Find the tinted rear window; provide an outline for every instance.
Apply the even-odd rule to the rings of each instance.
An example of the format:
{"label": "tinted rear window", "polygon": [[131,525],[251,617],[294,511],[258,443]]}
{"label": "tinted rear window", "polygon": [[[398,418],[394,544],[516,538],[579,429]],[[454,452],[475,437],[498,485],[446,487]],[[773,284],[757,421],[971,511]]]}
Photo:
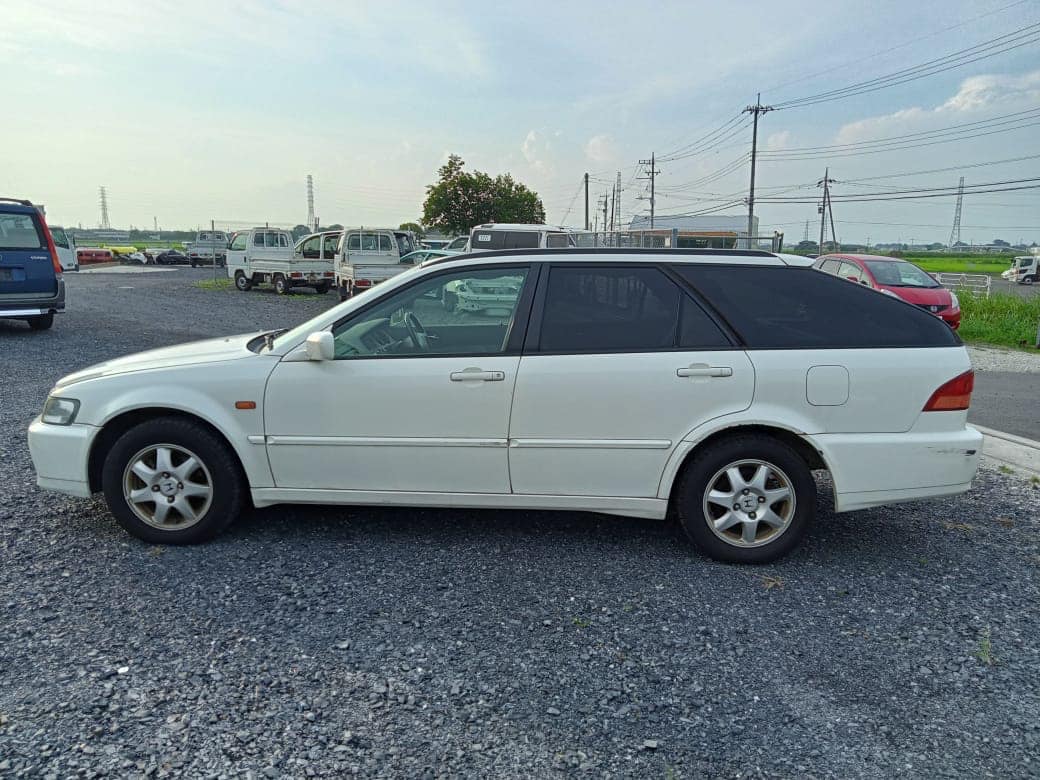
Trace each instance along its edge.
{"label": "tinted rear window", "polygon": [[0,249],[47,249],[47,245],[37,219],[32,214],[16,213],[0,213]]}
{"label": "tinted rear window", "polygon": [[938,318],[891,296],[812,269],[746,266],[678,265],[674,269],[692,284],[733,327],[751,349],[929,347],[958,345],[960,341],[950,328]]}

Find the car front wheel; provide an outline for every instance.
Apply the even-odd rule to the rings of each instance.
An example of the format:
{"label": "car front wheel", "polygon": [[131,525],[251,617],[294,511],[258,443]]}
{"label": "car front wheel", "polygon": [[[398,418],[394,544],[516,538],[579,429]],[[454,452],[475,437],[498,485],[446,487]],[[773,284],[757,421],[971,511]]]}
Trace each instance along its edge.
{"label": "car front wheel", "polygon": [[273,281],[275,292],[280,295],[287,295],[290,291],[290,285],[287,279],[281,274],[276,274]]}
{"label": "car front wheel", "polygon": [[1034,282],[1034,277],[1032,276],[1027,276],[1022,279],[1022,283],[1026,285],[1032,285]]}
{"label": "car front wheel", "polygon": [[252,280],[241,271],[236,271],[235,276],[235,284],[237,289],[241,291],[249,291],[253,285]]}
{"label": "car front wheel", "polygon": [[168,417],[143,422],[122,435],[107,454],[102,468],[102,487],[109,507],[119,524],[132,535],[147,542],[162,544],[191,544],[213,539],[237,517],[244,502],[246,485],[236,458],[226,443],[205,426],[190,420]]}
{"label": "car front wheel", "polygon": [[36,330],[46,330],[52,327],[54,319],[54,313],[48,313],[41,315],[33,316],[28,319],[28,323],[31,329]]}
{"label": "car front wheel", "polygon": [[748,435],[723,440],[695,456],[683,473],[676,498],[676,507],[681,524],[688,537],[704,553],[719,561],[738,563],[768,563],[790,552],[804,537],[815,515],[816,495],[815,481],[805,461],[789,445],[768,436]]}

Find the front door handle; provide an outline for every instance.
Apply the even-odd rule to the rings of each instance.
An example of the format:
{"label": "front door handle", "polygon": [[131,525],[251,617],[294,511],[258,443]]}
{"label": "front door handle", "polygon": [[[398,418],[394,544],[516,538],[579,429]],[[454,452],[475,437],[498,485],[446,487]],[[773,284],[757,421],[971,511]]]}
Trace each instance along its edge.
{"label": "front door handle", "polygon": [[733,373],[732,367],[718,366],[711,366],[707,364],[691,364],[690,366],[677,369],[676,373],[678,377],[731,377]]}
{"label": "front door handle", "polygon": [[498,381],[504,381],[506,374],[502,371],[486,371],[479,368],[468,368],[461,371],[453,372],[449,375],[451,381],[455,382],[476,381],[483,381],[487,382]]}

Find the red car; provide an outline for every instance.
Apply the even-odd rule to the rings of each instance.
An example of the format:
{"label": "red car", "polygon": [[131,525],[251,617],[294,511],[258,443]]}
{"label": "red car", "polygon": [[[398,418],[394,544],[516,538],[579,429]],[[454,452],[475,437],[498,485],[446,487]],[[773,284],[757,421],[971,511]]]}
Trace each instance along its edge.
{"label": "red car", "polygon": [[823,271],[895,296],[934,314],[956,330],[961,323],[961,310],[956,295],[941,285],[930,275],[915,265],[902,259],[882,256],[851,254],[833,254],[819,257],[812,267],[818,270]]}

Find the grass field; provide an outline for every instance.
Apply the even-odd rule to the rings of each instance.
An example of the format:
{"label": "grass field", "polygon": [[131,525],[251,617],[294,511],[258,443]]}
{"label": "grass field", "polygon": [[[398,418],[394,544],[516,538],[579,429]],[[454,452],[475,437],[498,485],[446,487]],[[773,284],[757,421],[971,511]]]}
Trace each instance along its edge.
{"label": "grass field", "polygon": [[962,320],[958,335],[967,342],[980,342],[998,345],[1035,350],[1034,346],[1040,321],[1040,296],[1025,298],[997,293],[988,298],[978,298],[964,294],[959,296],[962,310]]}
{"label": "grass field", "polygon": [[936,273],[940,272],[951,273],[1000,273],[1009,268],[1011,263],[1011,258],[974,255],[961,255],[937,256],[933,254],[925,255],[904,254],[903,258],[929,272]]}
{"label": "grass field", "polygon": [[193,283],[196,288],[211,290],[229,290],[233,288],[232,280],[224,276],[219,278],[198,280]]}

